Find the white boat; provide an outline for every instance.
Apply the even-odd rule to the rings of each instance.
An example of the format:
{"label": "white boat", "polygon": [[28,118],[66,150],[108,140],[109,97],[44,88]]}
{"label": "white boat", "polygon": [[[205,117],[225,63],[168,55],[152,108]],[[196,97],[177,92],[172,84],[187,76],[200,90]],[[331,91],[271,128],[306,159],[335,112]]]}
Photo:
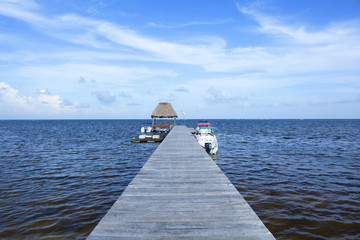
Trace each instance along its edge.
{"label": "white boat", "polygon": [[217,153],[218,149],[218,144],[217,139],[214,133],[214,131],[217,129],[208,122],[201,122],[197,124],[195,136],[199,144],[204,148],[207,153],[214,155]]}
{"label": "white boat", "polygon": [[146,126],[144,127],[145,126],[141,127],[141,132],[144,133],[148,133],[152,132],[152,127],[150,126]]}

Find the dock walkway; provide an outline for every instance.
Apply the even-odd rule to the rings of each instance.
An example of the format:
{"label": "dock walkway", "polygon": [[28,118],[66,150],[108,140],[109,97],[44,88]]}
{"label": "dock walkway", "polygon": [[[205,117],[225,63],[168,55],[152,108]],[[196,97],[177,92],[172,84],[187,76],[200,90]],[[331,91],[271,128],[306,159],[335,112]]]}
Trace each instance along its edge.
{"label": "dock walkway", "polygon": [[136,176],[89,236],[87,240],[102,239],[229,239],[275,239],[255,213],[218,166],[202,148],[190,133],[189,129],[184,126],[175,126],[155,151]]}

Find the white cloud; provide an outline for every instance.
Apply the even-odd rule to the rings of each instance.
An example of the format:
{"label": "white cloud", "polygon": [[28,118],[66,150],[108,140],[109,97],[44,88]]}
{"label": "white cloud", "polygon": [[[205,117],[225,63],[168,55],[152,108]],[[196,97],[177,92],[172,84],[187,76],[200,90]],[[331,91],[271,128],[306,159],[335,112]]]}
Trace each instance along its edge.
{"label": "white cloud", "polygon": [[[259,26],[255,31],[245,28],[241,30],[242,38],[250,40],[247,46],[241,45],[243,41],[236,45],[236,40],[240,38],[240,33],[233,32],[222,37],[223,31],[214,32],[214,36],[194,34],[190,31],[177,38],[165,34],[156,36],[158,32],[165,33],[166,29],[151,32],[155,35],[146,35],[135,28],[100,19],[101,13],[95,18],[66,13],[61,15],[50,14],[34,1],[6,0],[0,3],[0,15],[11,18],[23,21],[34,30],[42,33],[37,36],[30,30],[14,35],[14,31],[0,33],[0,43],[5,46],[0,58],[5,64],[1,66],[0,79],[17,87],[17,89],[8,86],[1,91],[2,106],[17,106],[13,109],[32,109],[35,113],[44,112],[72,112],[84,105],[89,110],[96,100],[106,104],[97,104],[98,109],[116,112],[121,104],[128,104],[129,99],[168,100],[184,101],[191,105],[196,102],[200,110],[205,100],[220,103],[233,103],[234,106],[245,107],[267,106],[286,107],[284,98],[295,104],[305,105],[312,96],[322,96],[314,100],[314,104],[345,102],[345,93],[331,96],[337,84],[357,94],[360,56],[360,23],[357,19],[341,22],[333,22],[321,28],[291,22],[292,18],[267,14],[255,5],[244,7],[237,6],[240,13],[250,17]],[[203,22],[191,21],[184,24],[164,25],[153,23],[153,27],[181,27],[182,32],[188,31],[184,27],[203,24],[223,24],[228,20],[212,22]],[[42,39],[38,42],[28,41],[23,34]],[[325,86],[331,88],[325,95],[318,94]],[[40,89],[37,96],[31,96],[31,87],[35,90]],[[263,37],[271,40],[257,45],[258,40],[262,41]],[[97,14],[96,9],[88,9],[88,14]],[[235,20],[228,27],[236,31]],[[310,87],[317,88],[310,94],[306,91]],[[229,45],[225,36],[230,38]],[[216,104],[220,110],[222,104]],[[298,86],[301,90],[293,90]],[[181,94],[187,92],[197,94]],[[51,89],[55,94],[46,89]]]}
{"label": "white cloud", "polygon": [[259,31],[275,38],[287,39],[287,44],[276,47],[242,47],[228,48],[225,40],[218,37],[205,36],[207,40],[181,39],[177,42],[171,42],[142,35],[127,27],[118,25],[108,21],[94,19],[73,14],[68,14],[50,17],[42,15],[33,8],[26,6],[30,4],[19,4],[19,1],[8,1],[0,8],[0,14],[26,21],[45,33],[63,40],[86,46],[90,46],[98,50],[105,49],[113,49],[121,51],[122,47],[127,47],[127,57],[132,56],[132,58],[142,58],[151,61],[193,65],[199,66],[210,72],[258,72],[262,71],[283,74],[334,70],[334,66],[337,70],[359,69],[353,62],[360,61],[360,21],[351,21],[339,23],[334,23],[324,29],[310,32],[306,26],[293,26],[287,23],[280,17],[270,16],[262,13],[253,8],[237,6],[240,12],[251,16],[259,25]]}
{"label": "white cloud", "polygon": [[213,64],[219,60],[216,60],[224,54],[224,50],[223,48],[224,42],[215,37],[206,44],[200,44],[188,45],[164,41],[142,36],[136,32],[116,25],[108,22],[103,22],[97,26],[97,32],[111,41],[120,45],[123,45],[150,53],[155,57],[155,61],[160,61],[185,64],[198,65],[203,65],[206,69],[206,65]]}
{"label": "white cloud", "polygon": [[247,7],[237,4],[237,7],[240,12],[251,17],[259,24],[258,32],[265,34],[273,39],[278,46],[267,47],[264,52],[271,55],[267,59],[272,61],[260,65],[270,73],[289,74],[322,72],[331,71],[339,71],[358,70],[356,62],[360,61],[360,20],[358,19],[341,22],[334,22],[320,29],[309,31],[309,26],[289,23],[289,17],[267,15],[258,10],[257,11],[258,3]]}
{"label": "white cloud", "polygon": [[229,92],[222,90],[218,89],[213,86],[208,88],[207,93],[211,96],[209,97],[205,97],[206,100],[216,103],[235,103],[241,100],[245,100],[248,98],[245,94],[241,94],[238,96],[231,96],[233,95]]}
{"label": "white cloud", "polygon": [[3,4],[13,4],[15,6],[17,5],[18,7],[22,7],[26,9],[37,9],[38,7],[38,6],[35,1],[31,0],[3,0],[2,3]]}
{"label": "white cloud", "polygon": [[330,99],[322,97],[317,96],[312,98],[308,103],[308,105],[316,106],[319,105],[328,105],[339,104],[358,103],[360,102],[360,94],[355,96],[345,98],[343,99]]}
{"label": "white cloud", "polygon": [[80,76],[80,80],[79,78],[78,83],[85,83],[86,81],[84,77]]}
{"label": "white cloud", "polygon": [[230,19],[218,19],[220,20],[210,21],[194,21],[186,23],[173,25],[158,23],[153,22],[149,22],[148,25],[155,28],[183,28],[196,25],[217,25],[227,23],[231,21]]}
{"label": "white cloud", "polygon": [[184,87],[185,86],[181,86],[176,89],[174,90],[177,92],[181,92],[185,93],[189,92],[189,89]]}
{"label": "white cloud", "polygon": [[167,96],[159,98],[159,100],[157,101],[162,102],[173,102],[175,101],[175,97],[173,93],[169,93]]}
{"label": "white cloud", "polygon": [[53,94],[50,93],[45,90],[40,90],[40,93],[38,97],[35,101],[38,101],[42,103],[40,104],[45,104],[49,105],[50,108],[53,109],[61,108],[63,104],[63,102],[60,98],[60,96]]}
{"label": "white cloud", "polygon": [[[148,54],[147,60],[194,65],[198,65],[204,68],[208,71],[228,71],[230,65],[230,69],[236,69],[241,70],[247,56],[226,50],[226,43],[222,38],[205,36],[203,39],[188,39],[189,44],[183,44],[165,41],[143,36],[135,31],[123,26],[120,26],[110,22],[83,17],[73,14],[69,14],[52,17],[45,17],[38,13],[33,12],[28,9],[17,6],[0,7],[0,14],[22,20],[31,24],[44,33],[62,39],[62,40],[96,48],[107,48],[118,49],[119,46],[125,46],[133,50],[142,51],[131,53],[138,58],[144,58],[144,54]],[[234,61],[238,66],[233,66]],[[219,63],[226,61],[223,65]],[[13,11],[13,15],[8,13]],[[258,64],[260,59],[256,59]],[[184,39],[179,40],[184,42]]]}
{"label": "white cloud", "polygon": [[91,16],[95,16],[99,14],[99,10],[97,8],[93,7],[89,7],[87,10],[87,13],[91,15]]}
{"label": "white cloud", "polygon": [[123,98],[128,98],[128,99],[132,98],[132,95],[125,91],[122,91],[117,95]]}
{"label": "white cloud", "polygon": [[1,104],[3,108],[2,110],[4,111],[5,107],[10,107],[10,109],[14,106],[22,108],[26,106],[27,103],[27,99],[28,98],[19,96],[18,92],[16,89],[10,88],[12,87],[4,82],[0,82],[0,104]]}
{"label": "white cloud", "polygon": [[116,102],[116,96],[110,93],[110,92],[106,90],[104,91],[97,91],[92,93],[92,95],[96,96],[97,100],[101,103],[106,104],[111,104],[115,102]]}
{"label": "white cloud", "polygon": [[334,22],[328,26],[316,31],[309,31],[307,25],[293,25],[285,23],[285,17],[277,16],[272,16],[264,14],[251,7],[243,7],[238,4],[237,5],[238,10],[242,13],[251,16],[260,26],[258,31],[280,38],[287,38],[301,44],[307,44],[311,45],[326,44],[342,43],[350,41],[359,44],[360,34],[360,20],[355,20],[343,22]]}
{"label": "white cloud", "polygon": [[47,116],[51,117],[58,116],[62,114],[75,113],[77,110],[77,104],[72,103],[67,100],[62,100],[60,96],[52,93],[46,89],[39,89],[37,97],[29,96],[23,96],[19,94],[19,91],[13,88],[8,84],[4,82],[0,82],[0,107],[1,109],[0,118],[11,118],[20,114],[24,116],[30,116],[35,117],[36,115]]}
{"label": "white cloud", "polygon": [[3,0],[0,5],[0,15],[8,16],[9,17],[16,18],[27,22],[36,23],[38,24],[44,22],[45,20],[44,18],[40,16],[33,12],[34,11],[38,10],[38,6],[34,1],[28,0]]}
{"label": "white cloud", "polygon": [[40,84],[54,86],[51,88],[62,89],[69,88],[74,82],[87,83],[107,84],[116,85],[116,86],[129,84],[133,81],[145,79],[150,80],[154,78],[160,78],[164,77],[169,78],[175,78],[178,74],[171,70],[154,68],[140,67],[130,67],[115,65],[87,64],[73,63],[69,63],[56,65],[28,66],[22,66],[15,70],[15,74],[23,78],[29,78],[29,76],[36,76],[36,82],[40,82]]}

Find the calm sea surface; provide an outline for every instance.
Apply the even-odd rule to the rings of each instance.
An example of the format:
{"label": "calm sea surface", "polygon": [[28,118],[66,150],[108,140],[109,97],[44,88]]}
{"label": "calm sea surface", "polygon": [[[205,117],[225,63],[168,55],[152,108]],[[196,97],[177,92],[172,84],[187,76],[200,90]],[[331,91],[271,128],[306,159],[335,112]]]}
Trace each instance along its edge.
{"label": "calm sea surface", "polygon": [[[133,178],[159,144],[131,144],[130,139],[138,135],[141,126],[152,121],[142,120],[77,120],[31,121],[0,121],[0,239],[85,239]],[[214,159],[277,239],[360,239],[360,120],[212,120],[213,125],[221,129],[218,133],[219,153]],[[186,126],[194,127],[197,121],[193,120],[186,120]],[[183,124],[183,119],[177,122]]]}

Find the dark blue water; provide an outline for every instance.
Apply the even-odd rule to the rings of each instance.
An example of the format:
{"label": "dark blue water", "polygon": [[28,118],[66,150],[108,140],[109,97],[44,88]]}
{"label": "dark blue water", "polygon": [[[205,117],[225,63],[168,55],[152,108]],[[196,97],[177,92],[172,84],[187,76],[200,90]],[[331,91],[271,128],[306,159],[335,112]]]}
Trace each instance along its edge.
{"label": "dark blue water", "polygon": [[[158,145],[154,144],[131,144],[129,140],[139,134],[139,129],[147,120],[55,120],[53,121],[0,121],[0,239],[83,239],[87,236],[140,169]],[[360,120],[211,120],[213,124],[220,129],[218,133],[219,153],[214,159],[263,221],[277,239],[360,239]],[[193,120],[186,120],[186,125],[194,127],[197,121]]]}

